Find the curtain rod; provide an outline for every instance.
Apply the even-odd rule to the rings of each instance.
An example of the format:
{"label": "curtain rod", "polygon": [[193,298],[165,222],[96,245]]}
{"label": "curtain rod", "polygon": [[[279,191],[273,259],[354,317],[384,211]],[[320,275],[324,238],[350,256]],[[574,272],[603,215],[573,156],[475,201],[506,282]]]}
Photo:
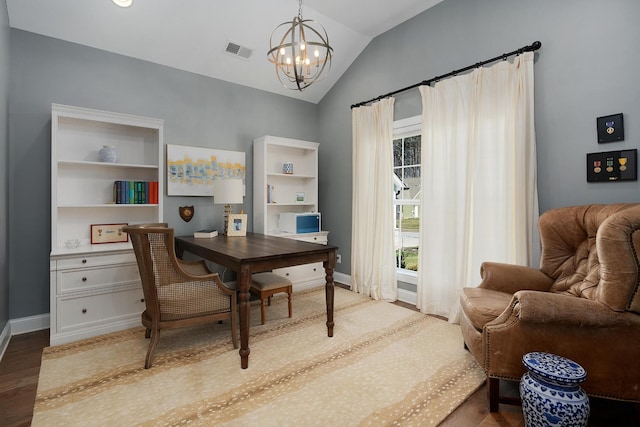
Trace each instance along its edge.
{"label": "curtain rod", "polygon": [[509,56],[522,54],[522,53],[531,51],[532,52],[538,50],[541,46],[541,41],[534,41],[532,44],[501,55],[488,60],[482,61],[437,77],[432,78],[412,85],[377,97],[366,101],[351,105],[351,109],[359,107],[394,95],[420,86],[425,85],[429,85],[432,83],[448,77],[454,76],[458,74],[502,59],[506,60]]}

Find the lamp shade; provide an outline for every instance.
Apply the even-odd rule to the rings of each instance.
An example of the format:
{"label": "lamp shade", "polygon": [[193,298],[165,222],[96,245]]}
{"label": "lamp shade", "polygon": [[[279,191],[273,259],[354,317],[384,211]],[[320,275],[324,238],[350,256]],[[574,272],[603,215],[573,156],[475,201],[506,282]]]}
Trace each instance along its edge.
{"label": "lamp shade", "polygon": [[213,185],[214,204],[225,204],[223,205],[243,203],[243,183],[242,179],[237,179],[218,179],[214,180]]}

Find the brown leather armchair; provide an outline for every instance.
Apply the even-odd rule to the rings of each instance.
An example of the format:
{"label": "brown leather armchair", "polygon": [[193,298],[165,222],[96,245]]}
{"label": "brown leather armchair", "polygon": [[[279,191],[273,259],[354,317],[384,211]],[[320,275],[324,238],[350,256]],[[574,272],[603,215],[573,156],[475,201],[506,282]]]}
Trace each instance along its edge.
{"label": "brown leather armchair", "polygon": [[640,402],[640,204],[611,204],[568,207],[551,210],[542,214],[538,223],[542,245],[540,269],[514,265],[486,262],[481,266],[482,281],[477,288],[464,288],[460,298],[462,311],[461,328],[465,345],[483,367],[487,375],[490,412],[496,412],[500,403],[515,403],[513,399],[500,396],[499,379],[518,381],[525,372],[521,357],[528,352],[541,351],[560,355],[575,361],[587,370],[587,379],[581,386],[591,396],[620,400]]}

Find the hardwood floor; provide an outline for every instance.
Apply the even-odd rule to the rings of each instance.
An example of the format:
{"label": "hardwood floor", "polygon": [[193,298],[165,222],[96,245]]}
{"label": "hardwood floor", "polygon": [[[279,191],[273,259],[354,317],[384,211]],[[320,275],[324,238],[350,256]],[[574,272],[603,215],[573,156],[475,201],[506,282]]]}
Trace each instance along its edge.
{"label": "hardwood floor", "polygon": [[30,426],[36,394],[41,360],[42,349],[49,345],[49,329],[38,331],[11,337],[8,347],[0,363],[0,426]]}
{"label": "hardwood floor", "polygon": [[[0,364],[0,426],[13,427],[30,426],[35,398],[40,367],[42,349],[49,345],[49,329],[13,336]],[[486,385],[482,387],[453,412],[440,426],[447,427],[473,426],[492,427],[524,427],[520,406],[500,405],[500,412],[491,414],[487,410]],[[607,427],[611,426],[624,427],[640,426],[640,405],[592,398],[591,403],[592,410],[589,427]],[[500,386],[509,395],[517,395],[517,383],[505,383]]]}

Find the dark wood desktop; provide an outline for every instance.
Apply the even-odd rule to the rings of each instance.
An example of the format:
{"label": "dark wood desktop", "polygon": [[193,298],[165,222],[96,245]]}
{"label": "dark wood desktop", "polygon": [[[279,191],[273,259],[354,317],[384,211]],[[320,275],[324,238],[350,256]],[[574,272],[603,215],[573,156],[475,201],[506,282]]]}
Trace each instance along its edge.
{"label": "dark wood desktop", "polygon": [[334,323],[333,318],[334,296],[334,286],[333,275],[335,264],[337,247],[254,233],[247,233],[246,236],[219,236],[211,238],[195,238],[191,236],[181,236],[175,238],[176,255],[181,258],[186,251],[236,272],[239,295],[240,334],[241,342],[239,353],[241,357],[241,366],[244,370],[248,367],[250,311],[249,307],[251,275],[259,272],[270,271],[275,268],[279,268],[322,261],[326,275],[326,299],[328,336],[332,338]]}

